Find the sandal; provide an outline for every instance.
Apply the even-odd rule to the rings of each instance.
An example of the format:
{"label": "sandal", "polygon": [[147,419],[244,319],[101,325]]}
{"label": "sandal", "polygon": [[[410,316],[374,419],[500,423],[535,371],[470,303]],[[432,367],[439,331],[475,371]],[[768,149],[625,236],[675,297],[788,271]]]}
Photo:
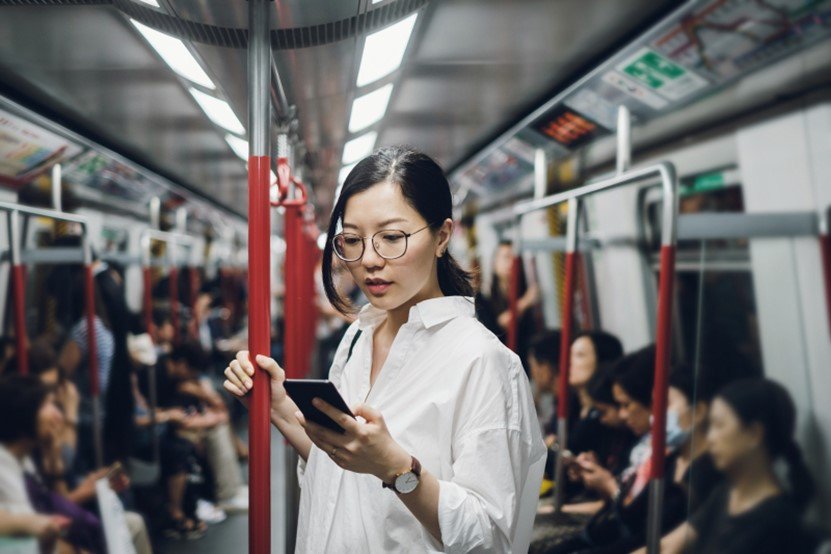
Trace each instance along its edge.
{"label": "sandal", "polygon": [[175,540],[180,540],[184,539],[193,540],[200,538],[204,535],[207,529],[207,525],[203,522],[197,519],[195,520],[187,517],[175,518],[170,517],[165,527],[161,530],[164,536]]}

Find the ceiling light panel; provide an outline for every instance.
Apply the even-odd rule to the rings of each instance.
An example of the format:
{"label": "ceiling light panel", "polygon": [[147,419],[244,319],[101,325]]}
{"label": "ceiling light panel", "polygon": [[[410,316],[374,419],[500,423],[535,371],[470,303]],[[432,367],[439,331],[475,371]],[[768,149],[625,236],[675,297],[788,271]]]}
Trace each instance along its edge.
{"label": "ceiling light panel", "polygon": [[418,15],[416,13],[397,23],[370,35],[366,38],[357,80],[357,87],[363,87],[388,75],[398,69],[401,64]]}
{"label": "ceiling light panel", "polygon": [[377,90],[355,99],[353,103],[348,128],[349,132],[352,133],[359,131],[375,123],[382,119],[386,111],[391,95],[394,86],[390,83]]}
{"label": "ceiling light panel", "polygon": [[160,6],[157,0],[139,0],[142,2],[151,6],[159,8]]}
{"label": "ceiling light panel", "polygon": [[227,130],[240,135],[245,134],[245,129],[241,122],[231,108],[229,104],[225,101],[192,88],[188,90],[206,114],[214,123]]}
{"label": "ceiling light panel", "polygon": [[342,162],[345,164],[351,164],[358,161],[372,153],[377,137],[377,132],[372,131],[347,142],[344,147]]}
{"label": "ceiling light panel", "polygon": [[129,19],[133,25],[162,58],[168,66],[181,76],[194,83],[209,89],[215,89],[215,86],[202,67],[183,42],[175,38],[145,26],[135,20]]}
{"label": "ceiling light panel", "polygon": [[249,146],[247,141],[229,133],[224,136],[226,141],[237,156],[238,156],[242,159],[247,161],[249,156]]}

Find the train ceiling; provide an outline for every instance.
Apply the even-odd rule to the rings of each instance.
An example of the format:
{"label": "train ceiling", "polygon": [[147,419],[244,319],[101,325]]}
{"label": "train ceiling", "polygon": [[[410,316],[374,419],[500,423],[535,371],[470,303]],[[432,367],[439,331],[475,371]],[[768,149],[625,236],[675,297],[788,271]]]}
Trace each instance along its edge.
{"label": "train ceiling", "polygon": [[[287,100],[296,110],[297,160],[322,215],[327,215],[339,181],[356,152],[373,146],[407,143],[433,154],[450,172],[458,196],[492,201],[529,191],[535,149],[542,148],[553,158],[568,156],[588,145],[603,145],[614,130],[613,108],[622,103],[630,106],[641,137],[663,138],[817,85],[826,87],[831,63],[827,47],[799,58],[796,71],[760,71],[831,36],[831,0],[628,0],[622,3],[605,0],[283,0],[272,3],[272,41],[275,64],[285,86]],[[152,194],[160,178],[185,191],[194,191],[231,212],[244,215],[247,209],[245,124],[247,111],[246,50],[247,3],[204,0],[0,0],[0,91],[136,162],[137,176],[111,170],[98,193],[134,203]],[[400,68],[375,79],[360,75],[367,37],[391,25],[413,27]],[[158,30],[183,38],[198,67],[185,79],[173,72],[148,42]],[[390,96],[376,123],[353,126],[358,99],[367,95]],[[76,153],[69,176],[98,167],[93,152]],[[209,119],[205,103],[224,103],[226,114]],[[754,71],[764,76],[745,80]],[[375,97],[370,106],[385,105]]]}
{"label": "train ceiling", "polygon": [[[366,130],[377,132],[376,146],[403,143],[424,149],[448,167],[461,163],[501,130],[592,66],[612,49],[677,4],[669,0],[630,0],[612,3],[607,0],[433,0],[284,0],[273,3],[272,27],[284,36],[273,52],[290,103],[296,107],[305,165],[304,179],[311,184],[322,213],[327,213],[341,172],[345,143],[361,133],[349,133],[348,126],[353,99],[363,94],[392,84],[392,94],[384,117]],[[126,13],[136,15],[153,0],[0,0],[0,69],[3,93],[105,145],[170,180],[198,192],[234,212],[247,213],[246,165],[226,141],[227,132],[208,119],[184,80],[176,76],[130,22]],[[418,13],[402,68],[360,90],[355,87],[365,38],[385,17],[403,16]],[[226,37],[211,44],[196,40],[187,42],[216,88],[212,93],[228,102],[237,118],[246,123],[246,50],[215,43],[235,39]],[[248,4],[243,1],[158,0],[158,13],[201,25],[245,29]],[[353,28],[335,22],[362,21]]]}

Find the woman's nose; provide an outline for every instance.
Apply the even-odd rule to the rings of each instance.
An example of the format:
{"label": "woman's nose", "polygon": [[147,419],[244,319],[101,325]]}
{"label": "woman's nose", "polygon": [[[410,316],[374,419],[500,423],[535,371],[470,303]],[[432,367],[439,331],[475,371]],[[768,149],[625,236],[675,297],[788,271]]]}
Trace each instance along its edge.
{"label": "woman's nose", "polygon": [[382,266],[384,265],[385,261],[377,252],[373,244],[371,239],[369,239],[364,250],[363,256],[361,261],[363,266],[367,268],[372,268]]}

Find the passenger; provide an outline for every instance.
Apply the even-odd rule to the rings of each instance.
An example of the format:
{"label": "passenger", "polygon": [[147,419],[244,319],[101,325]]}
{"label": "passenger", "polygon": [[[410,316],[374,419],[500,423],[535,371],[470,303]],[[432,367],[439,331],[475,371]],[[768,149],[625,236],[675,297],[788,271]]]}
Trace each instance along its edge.
{"label": "passenger", "polygon": [[196,343],[185,343],[174,349],[170,356],[161,361],[165,371],[161,371],[159,405],[166,409],[177,408],[189,413],[180,421],[173,421],[174,427],[168,431],[162,441],[162,465],[168,487],[170,520],[168,528],[168,536],[182,535],[193,536],[193,529],[198,535],[200,527],[197,517],[190,522],[185,519],[184,501],[187,477],[202,451],[213,477],[213,495],[218,503],[218,510],[202,501],[205,519],[218,521],[225,518],[219,511],[248,511],[248,493],[243,481],[228,421],[228,412],[222,399],[211,387],[208,379],[200,379],[200,368],[205,367],[207,357]]}
{"label": "passenger", "polygon": [[153,329],[154,331],[153,342],[156,348],[157,356],[161,356],[170,353],[173,347],[173,343],[175,335],[175,331],[169,309],[155,308],[152,315],[153,321]]}
{"label": "passenger", "polygon": [[[802,545],[799,515],[806,507],[813,493],[813,481],[803,460],[801,451],[794,439],[796,412],[792,399],[784,387],[767,379],[758,378],[734,381],[719,392],[712,403],[707,440],[709,451],[717,468],[726,474],[726,482],[714,492],[689,521],[679,526],[661,541],[661,553],[693,552],[729,554],[759,554],[807,551]],[[788,488],[775,476],[774,465],[780,457],[788,464]]]}
{"label": "passenger", "polygon": [[[317,404],[346,430],[344,434],[334,433],[306,420],[283,388],[285,373],[273,360],[260,356],[257,361],[272,377],[272,421],[300,454],[301,499],[297,537],[297,552],[381,552],[385,551],[522,552],[526,551],[546,453],[535,416],[530,388],[519,359],[476,320],[469,277],[446,251],[453,228],[450,187],[440,167],[426,155],[399,146],[381,149],[357,164],[345,181],[332,213],[324,257],[324,284],[331,303],[346,313],[350,308],[334,289],[331,267],[332,246],[369,299],[341,343],[329,376],[359,419],[352,418],[324,403]],[[254,367],[243,350],[226,370],[225,389],[247,402]]]}
{"label": "passenger", "polygon": [[[706,416],[713,388],[709,373],[703,367],[696,375],[688,365],[679,365],[671,370],[667,419],[667,445],[666,472],[669,477],[665,490],[661,516],[663,528],[670,529],[686,518],[689,510],[698,507],[718,485],[721,479],[705,449]],[[598,466],[594,460],[583,457],[577,459],[587,486],[603,493],[607,500],[602,510],[592,518],[581,533],[549,551],[559,553],[578,551],[584,554],[598,554],[625,553],[644,545],[648,506],[647,484],[651,465],[651,433],[644,436],[642,455],[632,458],[638,465],[627,470],[617,479],[609,472]],[[647,387],[636,384],[645,381],[651,390],[652,381],[649,377],[654,367],[654,351],[650,348],[643,352],[639,359],[632,359],[628,369],[625,363],[617,369],[615,388],[622,407],[621,413],[633,428],[643,430],[642,424],[649,421],[648,413],[643,409]]]}
{"label": "passenger", "polygon": [[[556,401],[558,397],[560,341],[560,330],[541,332],[534,336],[529,343],[528,359],[538,418],[545,437],[556,435],[557,419]],[[571,402],[570,407],[574,406],[575,402]]]}
{"label": "passenger", "polygon": [[603,449],[602,438],[605,429],[600,421],[601,414],[596,408],[588,391],[588,385],[600,365],[617,361],[624,353],[620,342],[615,336],[603,331],[585,331],[577,334],[571,344],[569,368],[569,385],[576,394],[579,405],[579,411],[569,412],[577,414],[577,419],[569,421],[568,449],[575,454],[592,451],[597,453]]}
{"label": "passenger", "polygon": [[[501,240],[495,252],[490,287],[490,293],[487,299],[491,312],[496,315],[500,331],[497,335],[507,345],[508,331],[511,324],[510,301],[510,289],[512,269],[516,254],[511,240]],[[533,283],[529,283],[523,265],[520,263],[518,289],[517,312],[518,316],[517,337],[517,352],[527,373],[528,372],[527,351],[530,340],[536,333],[539,326],[533,310],[539,299],[538,287]]]}
{"label": "passenger", "polygon": [[[74,290],[70,305],[73,323],[59,356],[58,363],[62,370],[77,386],[81,396],[78,429],[78,444],[76,460],[78,472],[85,473],[96,467],[93,440],[94,418],[89,373],[87,327],[83,274],[79,270],[73,279],[71,286]],[[98,422],[103,426],[106,416],[106,394],[115,352],[114,338],[100,291],[94,288],[94,329],[96,342],[98,369],[98,379],[101,402]]]}

